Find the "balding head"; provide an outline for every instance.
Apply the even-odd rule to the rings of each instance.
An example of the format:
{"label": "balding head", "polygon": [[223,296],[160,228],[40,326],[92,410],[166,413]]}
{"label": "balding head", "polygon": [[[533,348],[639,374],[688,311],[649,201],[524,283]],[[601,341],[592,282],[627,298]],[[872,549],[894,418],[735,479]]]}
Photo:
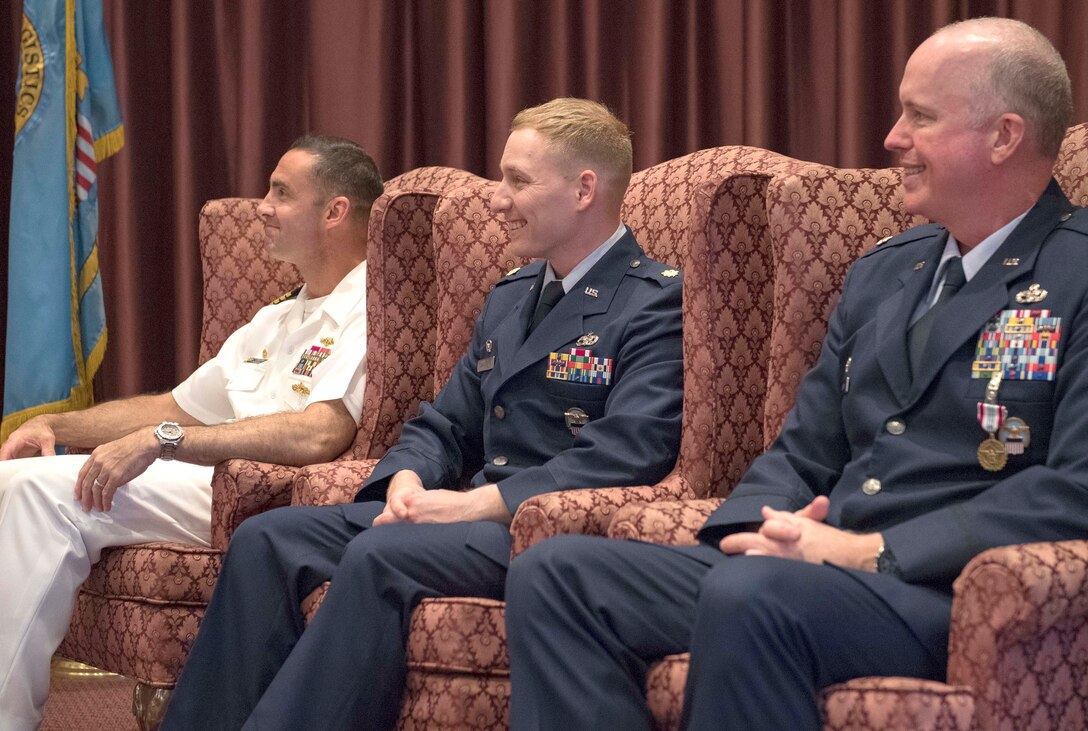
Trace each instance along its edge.
{"label": "balding head", "polygon": [[[1054,160],[1073,117],[1071,83],[1063,60],[1050,41],[1037,30],[1022,22],[1003,18],[978,18],[951,24],[936,31],[925,44],[954,45],[963,63],[976,72],[970,82],[973,115],[977,124],[982,125],[1005,113],[1015,113],[1025,119],[1029,136],[1040,155]],[[962,66],[957,72],[964,73]]]}

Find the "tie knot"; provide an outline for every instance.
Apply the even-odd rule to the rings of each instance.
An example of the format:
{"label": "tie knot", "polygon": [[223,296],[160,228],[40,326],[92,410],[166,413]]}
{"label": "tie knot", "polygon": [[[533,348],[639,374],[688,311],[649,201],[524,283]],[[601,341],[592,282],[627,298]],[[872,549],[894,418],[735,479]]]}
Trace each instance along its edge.
{"label": "tie knot", "polygon": [[544,287],[538,306],[542,306],[553,307],[565,294],[563,287],[562,282],[558,280],[553,280]]}
{"label": "tie knot", "polygon": [[946,270],[944,286],[959,289],[965,284],[966,280],[962,262],[962,257],[957,256],[949,260]]}
{"label": "tie knot", "polygon": [[939,292],[937,300],[934,306],[942,304],[952,298],[965,283],[966,279],[962,264],[962,257],[957,256],[949,260],[946,266],[944,280]]}

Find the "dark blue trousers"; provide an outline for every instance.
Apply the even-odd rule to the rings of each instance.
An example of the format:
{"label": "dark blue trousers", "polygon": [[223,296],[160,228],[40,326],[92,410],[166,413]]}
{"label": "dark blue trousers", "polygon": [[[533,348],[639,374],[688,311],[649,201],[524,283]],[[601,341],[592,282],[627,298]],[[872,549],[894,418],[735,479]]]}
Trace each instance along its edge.
{"label": "dark blue trousers", "polygon": [[[422,598],[444,596],[502,597],[506,570],[502,547],[508,555],[510,540],[507,527],[494,523],[410,524],[370,527],[385,503],[374,502],[321,507],[293,507],[274,510],[245,521],[233,537],[211,602],[167,712],[162,729],[392,729],[398,716],[406,671],[406,639],[411,613]],[[329,578],[331,588],[313,622],[305,627],[300,601]],[[478,548],[481,543],[489,545],[491,558]]]}
{"label": "dark blue trousers", "polygon": [[[948,655],[934,656],[882,597],[848,571],[834,567],[767,557],[729,557],[708,546],[676,547],[575,536],[560,536],[534,547],[513,563],[508,574],[506,619],[511,659],[512,729],[653,729],[645,698],[645,678],[650,665],[665,655],[690,651],[692,658],[685,695],[684,727],[691,729],[821,729],[816,693],[822,688],[851,678],[870,675],[897,675],[943,679]],[[916,600],[946,619],[934,632],[947,638],[950,599],[942,592],[918,587]]]}

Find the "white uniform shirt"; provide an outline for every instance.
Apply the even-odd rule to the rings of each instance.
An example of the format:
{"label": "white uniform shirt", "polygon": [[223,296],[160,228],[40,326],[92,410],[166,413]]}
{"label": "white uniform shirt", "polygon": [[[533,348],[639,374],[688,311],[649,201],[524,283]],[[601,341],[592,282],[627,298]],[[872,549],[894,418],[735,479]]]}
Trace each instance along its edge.
{"label": "white uniform shirt", "polygon": [[173,390],[172,394],[181,408],[204,424],[214,424],[272,413],[301,411],[311,403],[341,399],[356,423],[360,421],[365,381],[366,320],[366,265],[365,260],[348,274],[308,318],[303,310],[308,296],[306,285],[295,299],[261,308],[251,320],[228,338],[218,353]]}

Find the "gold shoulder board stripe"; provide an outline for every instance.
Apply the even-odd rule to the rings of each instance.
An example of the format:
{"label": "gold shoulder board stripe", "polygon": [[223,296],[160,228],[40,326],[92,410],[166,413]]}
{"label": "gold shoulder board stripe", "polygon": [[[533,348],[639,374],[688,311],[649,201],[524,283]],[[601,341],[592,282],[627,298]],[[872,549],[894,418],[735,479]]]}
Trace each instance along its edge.
{"label": "gold shoulder board stripe", "polygon": [[275,305],[297,298],[301,291],[302,286],[299,287],[282,295],[269,304]]}

